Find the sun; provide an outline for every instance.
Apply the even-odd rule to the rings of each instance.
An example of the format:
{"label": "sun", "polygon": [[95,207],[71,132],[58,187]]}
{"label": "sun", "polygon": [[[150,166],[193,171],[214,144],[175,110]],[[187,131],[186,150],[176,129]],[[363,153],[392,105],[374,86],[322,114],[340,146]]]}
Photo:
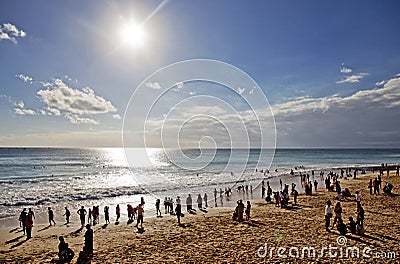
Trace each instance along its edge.
{"label": "sun", "polygon": [[137,23],[131,22],[130,22],[123,25],[120,33],[122,42],[127,45],[134,46],[142,46],[145,44],[146,38],[146,33],[144,29],[143,25]]}

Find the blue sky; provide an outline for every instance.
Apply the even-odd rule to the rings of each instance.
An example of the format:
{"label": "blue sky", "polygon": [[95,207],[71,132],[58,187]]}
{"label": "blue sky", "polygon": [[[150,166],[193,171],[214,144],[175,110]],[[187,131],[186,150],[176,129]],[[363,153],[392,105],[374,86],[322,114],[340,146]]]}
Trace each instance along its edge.
{"label": "blue sky", "polygon": [[[135,90],[150,74],[170,64],[189,59],[210,59],[223,61],[241,69],[252,77],[266,94],[275,117],[278,147],[400,147],[398,116],[400,111],[400,70],[399,1],[157,1],[5,1],[0,2],[0,106],[2,125],[0,129],[0,146],[121,146],[121,129],[125,110],[130,97]],[[225,92],[203,84],[196,92],[196,87],[181,89],[182,94],[170,93],[164,99],[163,108],[174,108],[164,103],[190,97],[197,93],[219,96]],[[121,34],[123,27],[131,20],[142,24],[145,37],[140,45],[129,45]],[[218,112],[218,118],[227,124],[233,120],[220,109],[210,108]],[[202,137],[199,131],[189,130],[187,134],[200,134],[186,142],[187,146],[197,145],[195,141]],[[205,122],[205,136],[212,136],[216,128]],[[162,124],[153,123],[156,136]],[[196,109],[204,111],[203,103],[199,102]],[[157,147],[156,139],[152,145]],[[171,96],[176,100],[167,100]],[[210,110],[203,113],[210,115]],[[157,120],[162,121],[162,114]]]}

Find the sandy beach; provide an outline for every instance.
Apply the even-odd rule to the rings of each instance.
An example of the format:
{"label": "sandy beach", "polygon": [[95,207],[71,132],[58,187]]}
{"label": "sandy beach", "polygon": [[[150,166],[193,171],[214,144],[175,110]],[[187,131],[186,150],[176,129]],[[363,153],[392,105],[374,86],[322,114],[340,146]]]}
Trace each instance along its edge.
{"label": "sandy beach", "polygon": [[[251,220],[239,223],[232,220],[233,207],[208,208],[207,213],[198,211],[196,215],[185,214],[182,220],[183,226],[178,226],[176,216],[165,216],[161,218],[146,218],[144,224],[144,232],[138,232],[133,223],[128,225],[125,218],[117,225],[113,222],[104,226],[104,220],[94,227],[94,257],[92,263],[154,263],[158,262],[193,263],[258,263],[262,262],[275,263],[366,263],[372,261],[382,263],[398,263],[400,255],[399,245],[400,235],[398,220],[400,216],[399,201],[400,177],[389,176],[385,174],[382,179],[384,184],[387,180],[394,185],[394,195],[369,195],[368,180],[378,175],[362,175],[355,179],[341,180],[342,188],[349,188],[353,195],[357,190],[363,195],[362,202],[365,212],[365,223],[366,231],[364,235],[347,234],[345,241],[338,239],[339,233],[336,229],[326,232],[324,226],[324,209],[327,199],[333,200],[335,194],[322,189],[310,196],[300,194],[297,207],[291,204],[285,210],[261,200],[258,190],[253,190]],[[79,224],[76,220],[68,225],[58,224],[54,226],[34,226],[33,231],[33,238],[26,241],[20,228],[1,228],[0,250],[0,263],[55,263],[58,258],[57,254],[58,236],[63,235],[75,253],[74,263],[84,243],[84,231],[80,230]],[[355,217],[356,204],[353,198],[351,200],[342,202],[344,222],[346,222],[349,216]],[[316,257],[301,254],[303,247],[313,247],[316,251]],[[345,254],[346,249],[357,247],[360,252],[360,257]],[[242,197],[234,192],[231,200]],[[330,246],[338,249],[332,249],[330,256],[327,250]],[[283,248],[278,255],[278,247]]]}

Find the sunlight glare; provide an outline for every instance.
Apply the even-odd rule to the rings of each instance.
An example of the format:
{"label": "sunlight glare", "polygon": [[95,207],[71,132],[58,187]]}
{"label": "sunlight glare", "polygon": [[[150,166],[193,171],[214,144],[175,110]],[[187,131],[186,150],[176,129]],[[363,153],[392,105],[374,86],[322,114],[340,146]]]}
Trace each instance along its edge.
{"label": "sunlight glare", "polygon": [[121,38],[125,45],[126,44],[132,46],[143,46],[145,42],[146,38],[146,33],[143,27],[143,25],[132,22],[126,24],[122,27],[121,34]]}

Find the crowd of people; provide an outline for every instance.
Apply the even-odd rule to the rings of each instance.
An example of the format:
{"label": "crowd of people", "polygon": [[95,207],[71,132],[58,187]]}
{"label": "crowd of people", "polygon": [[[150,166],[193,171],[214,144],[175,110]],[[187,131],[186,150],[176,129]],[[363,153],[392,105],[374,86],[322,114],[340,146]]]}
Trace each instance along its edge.
{"label": "crowd of people", "polygon": [[[331,229],[336,228],[341,235],[345,235],[349,232],[362,235],[365,231],[364,222],[365,211],[361,203],[363,198],[357,190],[353,196],[348,188],[341,189],[340,179],[346,179],[346,177],[357,174],[357,169],[349,169],[345,170],[341,169],[339,173],[331,171],[324,177],[324,171],[320,172],[321,181],[325,181],[325,190],[338,193],[333,199],[338,201],[332,209],[332,200],[327,200],[325,208],[325,229],[330,232]],[[100,206],[94,206],[87,209],[83,206],[75,212],[79,215],[80,223],[82,228],[86,227],[85,238],[85,244],[78,257],[79,263],[86,263],[85,260],[90,260],[93,254],[93,231],[90,227],[100,223]],[[282,179],[279,179],[280,190],[273,191],[269,181],[262,180],[261,185],[261,198],[269,203],[275,203],[275,207],[286,208],[289,206],[291,196],[293,199],[292,205],[297,205],[297,199],[299,195],[295,183],[291,183],[291,189],[289,192],[289,185],[283,183]],[[143,230],[144,210],[145,202],[142,196],[141,200],[137,207],[127,203],[127,209],[128,223],[136,220],[136,228]],[[175,215],[180,226],[183,215],[181,196],[177,196],[175,200],[170,197],[165,197],[164,202],[165,214]],[[32,229],[36,215],[30,207],[27,211],[25,207],[20,214],[19,219],[23,232],[29,240],[32,236]],[[233,221],[250,221],[251,217],[251,200],[244,203],[242,199],[237,200],[235,209],[232,216]],[[391,194],[394,185],[387,182],[382,189],[382,176],[380,173],[375,179],[370,179],[368,187],[371,195],[379,195],[381,188],[385,194]],[[301,185],[305,195],[313,195],[313,190],[317,192],[318,182],[314,177],[314,171],[311,171],[312,179],[309,174],[299,174]],[[68,263],[74,256],[74,252],[70,249],[63,236],[59,236],[59,255],[60,263]],[[344,223],[343,211],[341,201],[356,201],[355,215],[348,215],[348,222]],[[209,201],[207,193],[203,195],[199,194],[195,197],[197,204],[197,209],[201,211],[205,212]],[[217,203],[218,195],[221,199],[224,195],[228,197],[232,195],[232,188],[218,189],[214,188],[214,202]],[[193,206],[193,198],[189,193],[186,199],[186,211],[190,214],[196,214],[196,210]],[[253,193],[253,187],[250,185],[239,185],[236,192],[244,194]],[[51,207],[47,207],[49,226],[56,225],[54,218],[54,212]],[[156,199],[155,204],[156,217],[162,217],[161,207],[161,203],[160,199]],[[110,223],[110,207],[104,206],[104,220],[106,225]],[[66,206],[64,216],[67,224],[70,224],[71,212]],[[120,222],[121,212],[119,203],[115,209],[116,219],[116,223]],[[290,175],[294,174],[292,169]],[[332,227],[331,220],[333,218]]]}

